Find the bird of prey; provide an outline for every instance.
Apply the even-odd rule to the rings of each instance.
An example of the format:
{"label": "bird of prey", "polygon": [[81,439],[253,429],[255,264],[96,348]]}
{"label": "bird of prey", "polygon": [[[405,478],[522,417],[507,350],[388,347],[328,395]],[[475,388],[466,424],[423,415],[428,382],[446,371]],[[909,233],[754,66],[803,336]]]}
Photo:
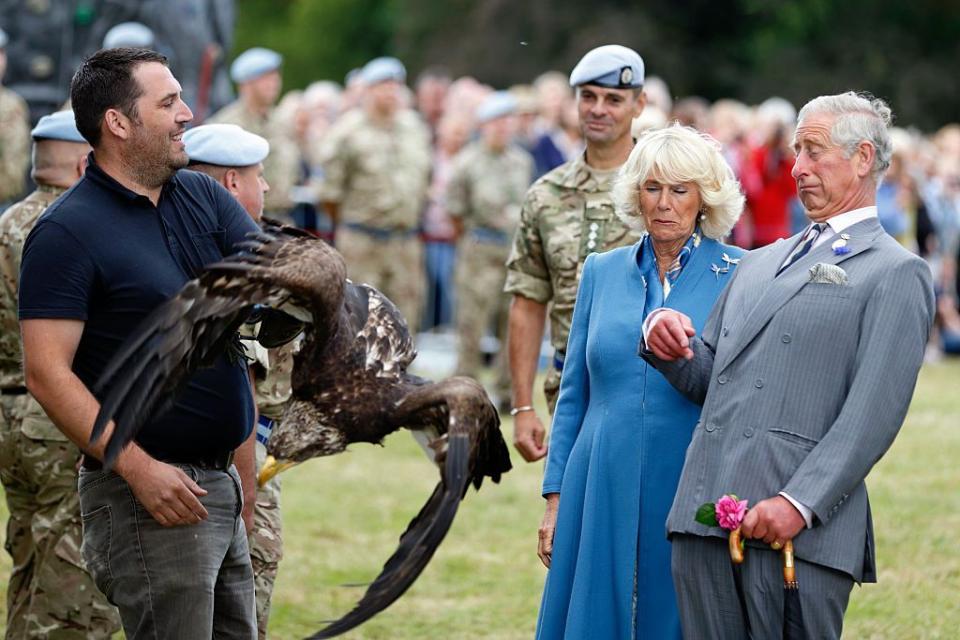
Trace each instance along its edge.
{"label": "bird of prey", "polygon": [[378,443],[400,427],[429,434],[441,478],[433,493],[400,538],[398,547],[354,609],[310,637],[328,639],[360,624],[397,600],[421,573],[451,525],[457,508],[471,483],[478,489],[485,475],[497,482],[511,467],[508,450],[499,429],[499,416],[482,387],[471,378],[455,377],[435,384],[406,372],[416,354],[407,325],[392,302],[372,287],[348,281],[342,256],[322,240],[290,228],[268,223],[239,247],[239,252],[211,266],[198,278],[187,283],[179,294],[153,312],[124,344],[106,368],[94,391],[102,401],[91,439],[98,439],[111,419],[116,423],[104,453],[107,467],[149,418],[169,406],[175,393],[195,369],[212,363],[225,349],[238,352],[237,329],[255,313],[261,317],[258,341],[271,348],[304,333],[303,342],[294,362],[291,400],[267,444],[271,459],[261,478],[313,457],[337,454],[354,442]]}

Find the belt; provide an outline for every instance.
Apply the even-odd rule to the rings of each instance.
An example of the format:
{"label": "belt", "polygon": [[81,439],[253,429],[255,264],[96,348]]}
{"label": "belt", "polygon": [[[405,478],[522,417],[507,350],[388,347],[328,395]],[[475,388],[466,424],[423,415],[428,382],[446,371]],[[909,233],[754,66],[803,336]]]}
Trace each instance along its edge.
{"label": "belt", "polygon": [[555,369],[558,373],[562,373],[565,357],[565,352],[555,351],[553,358],[553,365]]}
{"label": "belt", "polygon": [[[190,460],[180,459],[158,458],[161,461],[170,464],[181,464],[195,466],[203,469],[223,471],[227,471],[233,463],[235,451],[231,450],[227,452],[205,456],[201,456]],[[101,461],[85,453],[82,458],[82,465],[85,470],[92,471],[102,470],[103,468]]]}
{"label": "belt", "polygon": [[498,229],[479,227],[470,230],[470,235],[472,239],[479,243],[500,245],[502,246],[509,245],[511,241],[511,237],[508,233]]}
{"label": "belt", "polygon": [[379,240],[388,240],[395,237],[412,237],[418,234],[418,229],[405,229],[399,228],[389,229],[374,227],[359,223],[344,223],[344,226],[350,230],[365,234]]}
{"label": "belt", "polygon": [[27,387],[22,386],[16,386],[10,387],[0,388],[0,395],[24,395],[28,393]]}
{"label": "belt", "polygon": [[261,415],[258,417],[256,429],[256,440],[262,444],[266,445],[276,421]]}

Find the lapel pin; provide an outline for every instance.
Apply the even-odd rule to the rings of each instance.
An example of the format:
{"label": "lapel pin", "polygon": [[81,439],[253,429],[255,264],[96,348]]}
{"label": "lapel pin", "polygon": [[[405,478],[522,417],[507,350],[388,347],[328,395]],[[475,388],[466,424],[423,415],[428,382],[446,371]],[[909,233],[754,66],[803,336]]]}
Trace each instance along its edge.
{"label": "lapel pin", "polygon": [[847,241],[849,238],[849,234],[841,234],[840,238],[832,243],[831,247],[835,255],[844,255],[850,253],[850,249],[847,245]]}
{"label": "lapel pin", "polygon": [[[710,269],[715,275],[718,281],[721,274],[725,274],[729,271],[729,267],[721,267],[714,263],[712,263]],[[726,254],[723,255],[726,257]]]}
{"label": "lapel pin", "polygon": [[722,255],[723,262],[727,263],[727,270],[731,266],[738,265],[740,261],[740,258],[735,259],[730,257],[724,252]]}

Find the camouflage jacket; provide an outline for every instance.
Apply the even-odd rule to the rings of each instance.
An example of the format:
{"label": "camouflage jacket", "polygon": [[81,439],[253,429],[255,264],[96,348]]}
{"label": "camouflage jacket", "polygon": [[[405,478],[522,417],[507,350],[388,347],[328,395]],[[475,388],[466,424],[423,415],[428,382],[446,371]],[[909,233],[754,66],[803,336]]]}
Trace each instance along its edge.
{"label": "camouflage jacket", "polygon": [[264,208],[268,213],[287,212],[293,205],[290,196],[291,188],[297,183],[301,172],[299,147],[287,132],[288,128],[277,118],[275,109],[266,119],[248,109],[241,101],[237,100],[223,108],[208,119],[206,123],[218,123],[235,124],[266,139],[270,145],[269,155],[264,161],[264,177],[270,188],[265,195]]}
{"label": "camouflage jacket", "polygon": [[465,228],[487,228],[512,234],[519,222],[521,205],[532,175],[533,167],[532,159],[526,151],[516,146],[510,146],[498,153],[491,150],[480,140],[465,147],[453,160],[446,192],[446,209],[451,216],[462,218]]}
{"label": "camouflage jacket", "polygon": [[616,215],[610,191],[617,171],[595,172],[580,156],[558,167],[540,178],[529,190],[521,210],[521,218],[507,264],[508,272],[504,291],[550,305],[551,344],[559,351],[565,351],[582,265],[588,255],[635,243],[641,235],[626,227]]}
{"label": "camouflage jacket", "polygon": [[324,176],[320,196],[321,200],[340,204],[340,221],[384,229],[407,230],[417,228],[427,192],[431,162],[429,132],[416,114],[408,110],[398,112],[391,124],[386,126],[374,122],[360,109],[345,113],[327,133],[320,156]]}
{"label": "camouflage jacket", "polygon": [[41,185],[25,199],[7,209],[0,217],[0,287],[0,388],[24,386],[18,312],[18,291],[19,273],[23,246],[29,233],[42,213],[63,193],[65,189]]}
{"label": "camouflage jacket", "polygon": [[20,96],[8,89],[0,86],[0,203],[22,196],[25,188],[25,178],[30,162],[30,128],[27,104]]}

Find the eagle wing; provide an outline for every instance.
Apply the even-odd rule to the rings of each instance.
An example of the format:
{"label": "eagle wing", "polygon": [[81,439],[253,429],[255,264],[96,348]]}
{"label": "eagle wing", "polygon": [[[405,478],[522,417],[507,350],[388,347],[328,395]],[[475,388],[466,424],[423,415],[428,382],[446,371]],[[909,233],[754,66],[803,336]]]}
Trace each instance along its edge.
{"label": "eagle wing", "polygon": [[396,601],[420,575],[450,528],[459,505],[472,483],[478,490],[485,476],[496,482],[511,468],[509,452],[499,428],[499,416],[482,387],[471,378],[455,377],[436,384],[428,384],[418,388],[401,400],[397,408],[399,413],[409,415],[410,428],[418,428],[418,421],[435,423],[438,416],[446,425],[446,436],[435,442],[441,467],[441,479],[426,503],[401,536],[398,547],[353,610],[309,638],[314,639],[330,638],[343,633],[361,624]]}
{"label": "eagle wing", "polygon": [[407,324],[394,303],[373,287],[364,284],[357,287],[364,292],[367,301],[366,314],[356,336],[365,346],[366,357],[365,368],[369,371],[373,370],[378,377],[396,377],[402,375],[415,358],[417,353]]}
{"label": "eagle wing", "polygon": [[177,296],[157,308],[124,343],[108,364],[94,388],[94,393],[103,400],[91,436],[91,442],[100,438],[111,419],[116,424],[105,450],[104,462],[108,467],[149,418],[168,408],[179,389],[198,368],[212,364],[236,339],[238,327],[248,319],[256,304],[287,311],[301,320],[315,320],[320,329],[335,321],[335,310],[342,300],[346,272],[342,257],[323,241],[293,229],[270,226],[240,244],[241,251],[218,263],[208,266],[200,277],[187,283]]}

